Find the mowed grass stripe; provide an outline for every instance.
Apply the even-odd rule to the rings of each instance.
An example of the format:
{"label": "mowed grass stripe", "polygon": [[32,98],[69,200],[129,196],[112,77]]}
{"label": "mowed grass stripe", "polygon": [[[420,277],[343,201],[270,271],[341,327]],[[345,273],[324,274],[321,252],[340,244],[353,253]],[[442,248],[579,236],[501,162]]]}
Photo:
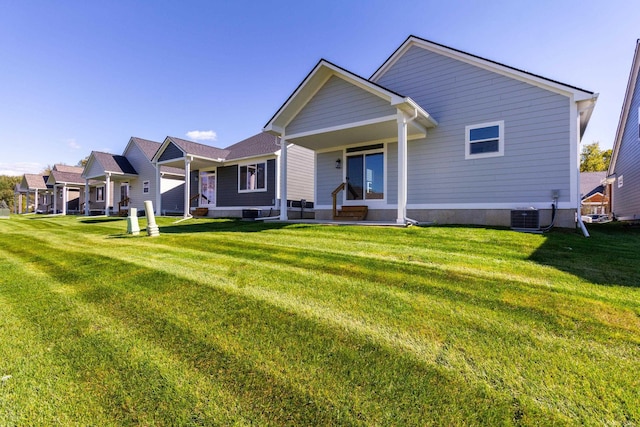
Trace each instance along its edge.
{"label": "mowed grass stripe", "polygon": [[[409,422],[422,418],[448,424],[511,420],[515,422],[587,420],[606,422],[637,417],[638,383],[630,373],[638,370],[638,334],[635,289],[610,288],[615,298],[604,298],[602,288],[545,266],[536,272],[548,276],[549,285],[509,279],[520,275],[518,267],[489,277],[483,268],[461,275],[459,257],[440,268],[415,258],[404,259],[404,250],[387,249],[389,262],[384,263],[383,241],[410,238],[400,230],[369,230],[365,240],[368,247],[350,260],[344,242],[313,251],[313,230],[304,228],[298,253],[292,235],[297,229],[250,226],[247,233],[224,231],[204,234],[216,224],[197,224],[198,233],[163,235],[157,239],[121,237],[114,222],[99,233],[92,229],[65,244],[71,228],[84,229],[78,222],[51,237],[47,248],[47,232],[37,231],[42,242],[35,251],[65,247],[59,259],[48,255],[61,284],[69,297],[100,308],[121,327],[149,337],[149,347],[160,348],[189,368],[203,362],[189,350],[182,354],[176,349],[191,341],[206,355],[210,346],[224,341],[222,356],[233,360],[231,372],[240,372],[245,385],[253,375],[274,382],[273,392],[243,393],[229,385],[229,394],[256,403],[257,411],[248,410],[246,405],[237,404],[238,412],[250,419],[286,424],[283,412],[308,399],[314,403],[306,415],[295,414],[296,421],[318,418],[326,409],[331,415],[321,419],[331,423],[383,422],[392,418]],[[402,380],[409,370],[424,374],[410,383],[416,390],[394,384],[396,377],[378,370],[392,368]],[[411,403],[415,392],[425,403],[400,415],[384,399]],[[91,276],[80,272],[62,281],[65,271],[80,267],[95,272],[119,266],[118,273],[102,274],[91,283]],[[354,357],[329,358],[323,349],[332,343],[340,356],[355,342]],[[441,397],[432,396],[433,390],[421,390],[427,377],[440,387]],[[293,404],[282,406],[270,398],[278,395],[295,396]],[[351,227],[332,231],[339,242],[343,231],[352,239]],[[482,241],[464,249],[481,254]],[[369,382],[355,382],[354,373],[372,378]],[[214,318],[219,315],[231,321],[217,327]],[[32,267],[33,252],[26,251],[23,259]],[[16,234],[12,251],[18,253],[22,246]],[[456,398],[456,387],[466,387],[468,393]],[[329,259],[339,266],[330,270],[322,267]],[[529,257],[539,249],[528,249],[518,258]],[[359,359],[361,348],[369,349],[367,358]],[[399,358],[395,366],[380,358]],[[480,234],[474,241],[496,240]],[[170,332],[152,334],[160,325]],[[534,271],[534,262],[518,260]],[[183,329],[187,340],[173,337]],[[347,374],[330,365],[334,359]],[[238,240],[247,240],[244,253]],[[442,400],[465,406],[457,409]],[[367,361],[366,369],[352,366]],[[488,411],[489,399],[498,403]],[[582,288],[582,293],[573,293],[570,288]],[[589,287],[598,290],[590,299]],[[174,338],[175,344],[159,347]]]}

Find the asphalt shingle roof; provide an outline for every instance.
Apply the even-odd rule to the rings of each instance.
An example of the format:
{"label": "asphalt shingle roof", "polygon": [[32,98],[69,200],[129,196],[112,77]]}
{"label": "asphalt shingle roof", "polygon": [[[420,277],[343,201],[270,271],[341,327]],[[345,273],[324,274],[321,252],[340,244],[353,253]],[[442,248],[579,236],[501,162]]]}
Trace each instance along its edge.
{"label": "asphalt shingle roof", "polygon": [[93,156],[96,161],[100,164],[105,172],[119,173],[120,174],[137,175],[137,172],[126,157],[121,155],[116,155],[108,153],[98,152],[93,152]]}
{"label": "asphalt shingle roof", "polygon": [[49,176],[44,176],[37,174],[24,174],[23,182],[28,187],[23,189],[36,190],[46,190],[47,188],[46,182]]}
{"label": "asphalt shingle roof", "polygon": [[228,151],[214,147],[178,138],[174,137],[167,137],[169,140],[181,149],[187,154],[205,158],[214,159],[224,159],[229,153]]}
{"label": "asphalt shingle roof", "polygon": [[230,146],[225,149],[230,153],[226,156],[226,160],[245,158],[274,153],[280,149],[275,136],[265,132],[260,133],[255,135]]}
{"label": "asphalt shingle roof", "polygon": [[607,172],[584,172],[580,173],[580,193],[582,198],[588,197],[595,193],[599,192],[602,193],[604,188],[601,184],[602,180],[606,178]]}

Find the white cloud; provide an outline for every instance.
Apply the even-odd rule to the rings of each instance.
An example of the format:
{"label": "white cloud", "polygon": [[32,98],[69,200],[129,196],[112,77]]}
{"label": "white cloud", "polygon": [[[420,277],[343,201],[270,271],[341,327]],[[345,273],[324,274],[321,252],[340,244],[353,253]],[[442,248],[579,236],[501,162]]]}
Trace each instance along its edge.
{"label": "white cloud", "polygon": [[217,134],[216,132],[211,130],[207,131],[203,131],[193,130],[195,131],[190,131],[186,133],[186,136],[191,139],[195,140],[208,141],[216,141],[217,139]]}
{"label": "white cloud", "polygon": [[15,163],[0,163],[0,175],[16,176],[20,176],[26,173],[34,174],[39,173],[45,169],[46,165],[41,164],[33,162],[19,162]]}
{"label": "white cloud", "polygon": [[75,139],[68,139],[67,142],[68,147],[69,147],[74,150],[77,150],[81,148],[81,147],[77,142]]}

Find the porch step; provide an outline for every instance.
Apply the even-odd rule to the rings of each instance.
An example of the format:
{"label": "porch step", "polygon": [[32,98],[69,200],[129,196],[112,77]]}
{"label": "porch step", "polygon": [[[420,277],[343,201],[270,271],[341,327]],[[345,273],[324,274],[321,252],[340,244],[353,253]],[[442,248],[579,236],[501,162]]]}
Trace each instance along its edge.
{"label": "porch step", "polygon": [[334,220],[347,220],[360,221],[365,219],[367,215],[368,211],[368,206],[343,206],[341,210],[338,210],[335,216],[334,215]]}
{"label": "porch step", "polygon": [[207,216],[208,214],[209,209],[205,207],[198,207],[197,209],[196,207],[193,213],[193,216],[202,217]]}

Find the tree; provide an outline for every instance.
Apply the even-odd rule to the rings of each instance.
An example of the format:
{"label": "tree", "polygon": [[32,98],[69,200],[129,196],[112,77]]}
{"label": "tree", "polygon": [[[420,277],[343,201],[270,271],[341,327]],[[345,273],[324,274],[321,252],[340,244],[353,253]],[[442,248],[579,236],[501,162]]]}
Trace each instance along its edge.
{"label": "tree", "polygon": [[599,146],[599,141],[592,142],[594,143],[584,145],[580,157],[580,172],[589,172],[606,171],[608,168],[612,153],[612,149],[605,150],[601,150]]}
{"label": "tree", "polygon": [[0,200],[4,201],[8,205],[10,209],[13,209],[14,199],[14,191],[15,185],[21,182],[22,177],[0,175]]}
{"label": "tree", "polygon": [[76,166],[82,167],[84,168],[88,162],[89,156],[86,156],[86,157],[78,161],[78,162]]}

